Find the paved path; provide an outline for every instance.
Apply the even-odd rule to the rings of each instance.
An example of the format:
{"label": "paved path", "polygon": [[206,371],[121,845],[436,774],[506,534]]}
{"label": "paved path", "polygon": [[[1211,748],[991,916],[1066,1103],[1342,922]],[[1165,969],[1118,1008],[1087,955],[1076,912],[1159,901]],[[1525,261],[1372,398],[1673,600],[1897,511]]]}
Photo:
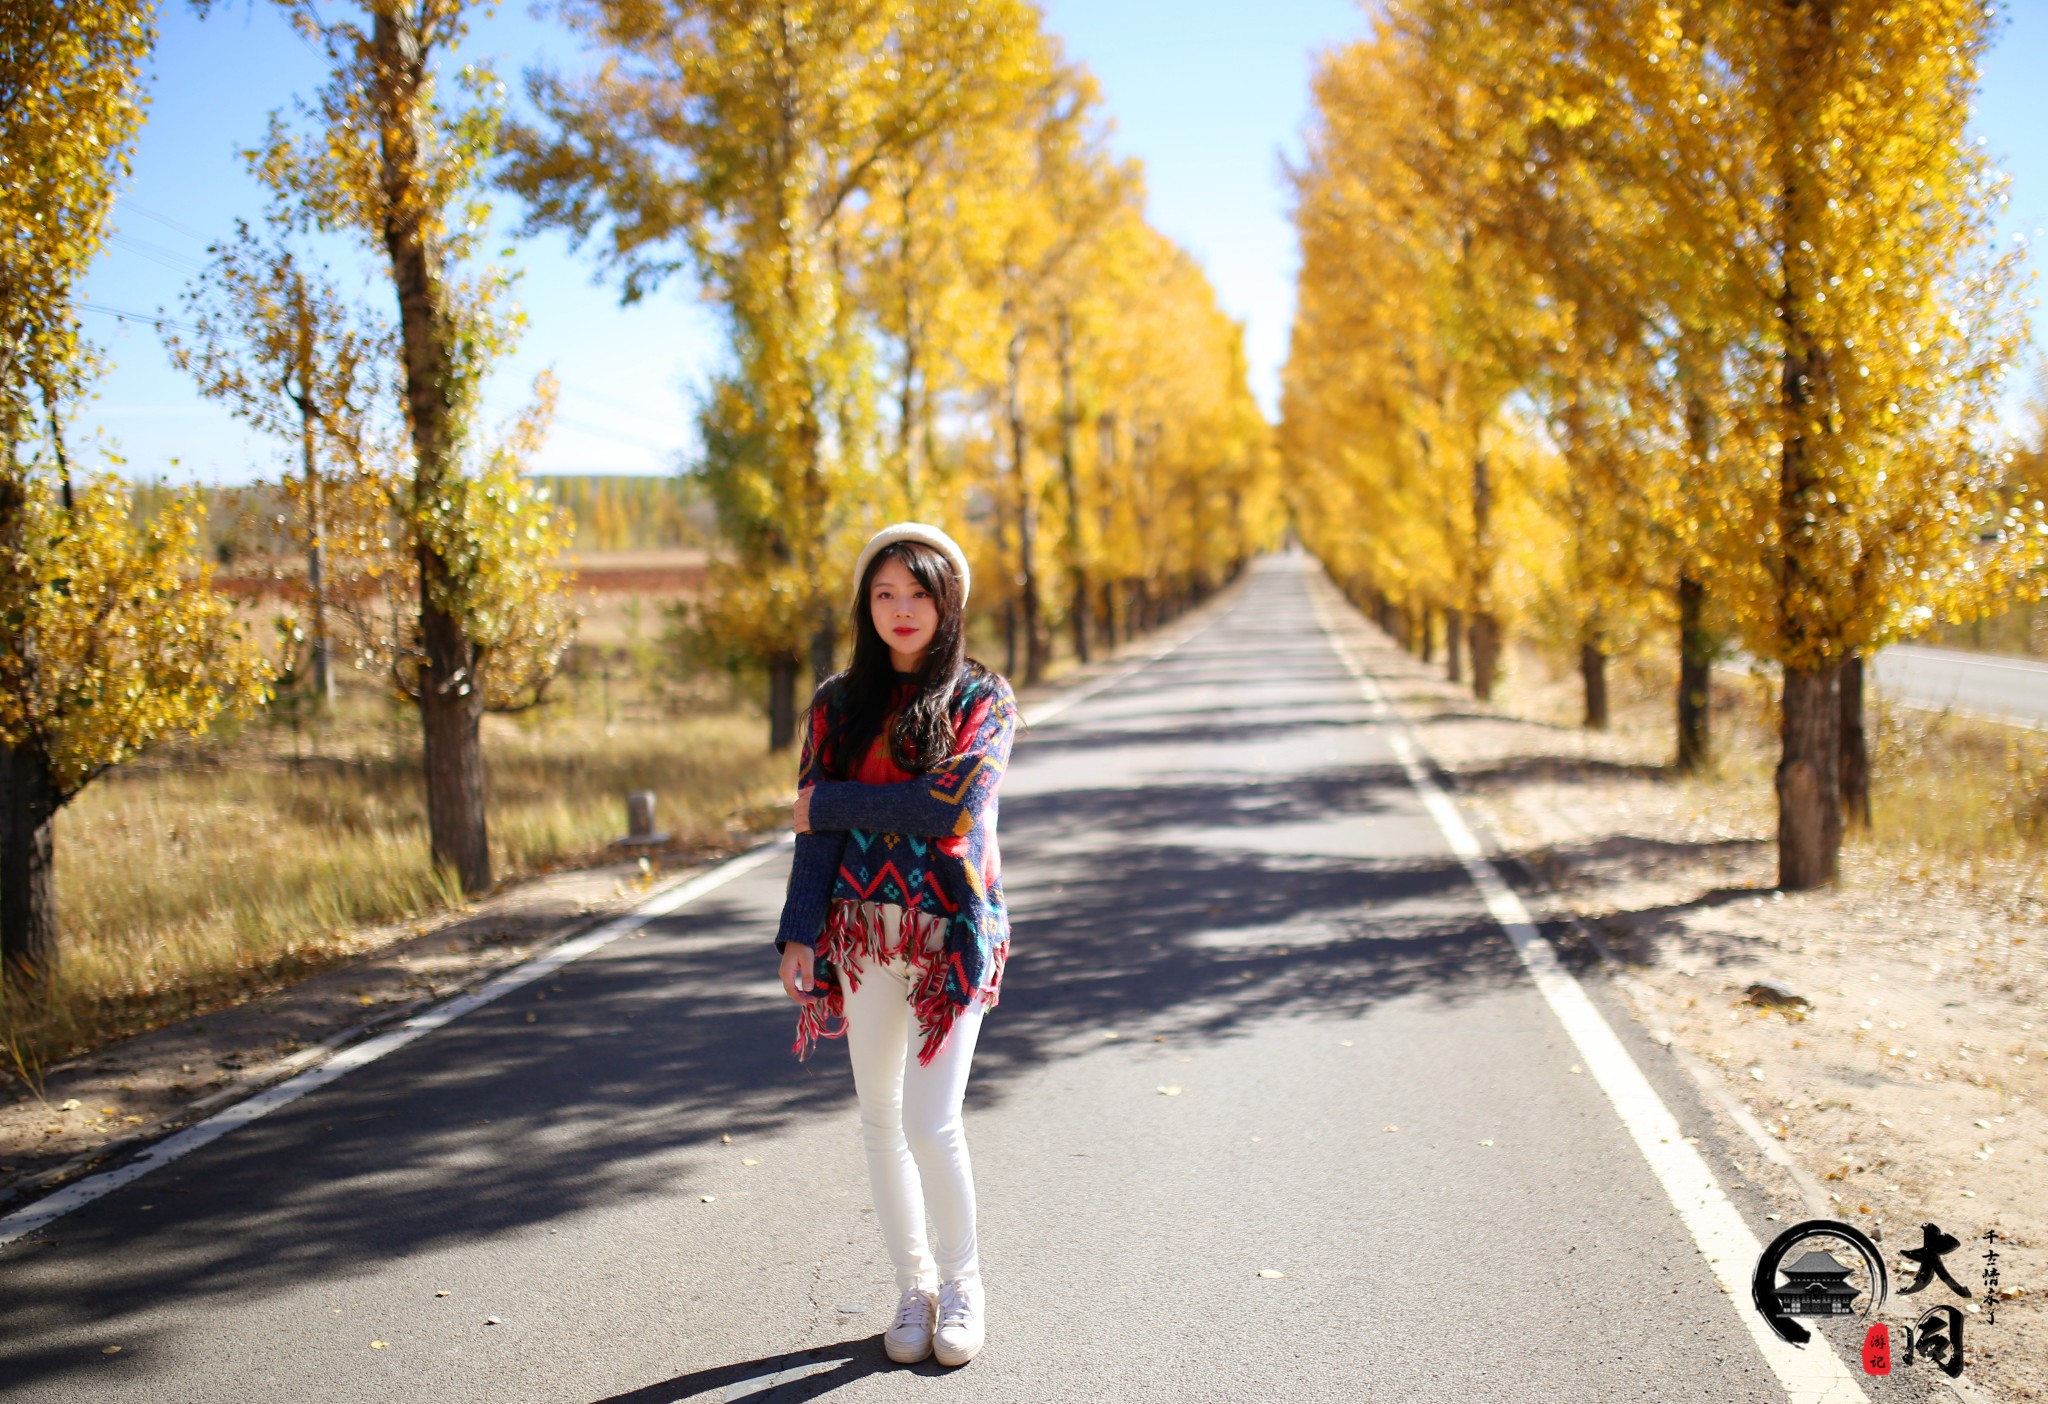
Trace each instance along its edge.
{"label": "paved path", "polygon": [[[877,1342],[894,1294],[872,1220],[843,1046],[797,1065],[768,943],[785,870],[779,857],[668,916],[0,1250],[0,1392],[10,1401],[633,1401],[764,1399],[1044,1401],[1776,1401],[1788,1397],[1646,1159],[1430,817],[1312,604],[1326,589],[1298,557],[1267,561],[1170,653],[1073,706],[1021,742],[1001,805],[1017,954],[980,1049],[968,1110],[991,1308],[991,1344],[965,1372],[890,1367]],[[1773,1232],[1680,1076],[1587,976],[1587,988],[1751,1225]],[[1346,615],[1354,649],[1398,688],[1401,663]]]}
{"label": "paved path", "polygon": [[1895,645],[1878,653],[1872,671],[1875,686],[1886,694],[1913,707],[1964,712],[2035,726],[2048,725],[2048,664],[1919,645]]}

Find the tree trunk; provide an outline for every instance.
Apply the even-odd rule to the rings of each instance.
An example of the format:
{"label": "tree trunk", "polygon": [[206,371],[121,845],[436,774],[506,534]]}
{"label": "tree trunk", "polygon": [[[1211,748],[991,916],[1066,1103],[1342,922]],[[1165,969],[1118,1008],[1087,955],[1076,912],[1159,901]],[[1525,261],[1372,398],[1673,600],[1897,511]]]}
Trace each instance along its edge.
{"label": "tree trunk", "polygon": [[1681,573],[1677,584],[1679,667],[1677,698],[1677,743],[1676,768],[1683,774],[1697,773],[1709,761],[1711,736],[1710,701],[1712,642],[1706,634],[1704,619],[1706,592],[1704,583],[1689,573]]}
{"label": "tree trunk", "polygon": [[1840,718],[1840,786],[1841,802],[1846,826],[1866,831],[1871,826],[1869,757],[1864,703],[1865,659],[1857,654],[1842,664],[1839,686]]}
{"label": "tree trunk", "polygon": [[[1828,63],[1833,17],[1826,6],[1788,0],[1783,30],[1791,77],[1782,115],[1776,241],[1783,281],[1778,291],[1777,332],[1782,344],[1779,392],[1779,483],[1777,493],[1776,630],[1787,661],[1829,656],[1829,604],[1842,588],[1825,553],[1810,557],[1840,510],[1808,435],[1828,433],[1829,409],[1815,405],[1829,373],[1807,315],[1825,296],[1825,272],[1816,249],[1825,221],[1824,192],[1803,167],[1814,156],[1805,146],[1817,129],[1811,84],[1800,81],[1814,65]],[[1787,890],[1807,890],[1836,880],[1843,828],[1840,743],[1840,662],[1786,662],[1784,666],[1780,761],[1777,769],[1779,886]]]}
{"label": "tree trunk", "polygon": [[1472,686],[1475,697],[1482,702],[1490,702],[1497,679],[1499,633],[1497,621],[1490,612],[1475,612],[1471,617],[1470,640]]}
{"label": "tree trunk", "polygon": [[54,817],[61,803],[47,753],[34,744],[0,744],[0,970],[8,982],[22,988],[46,984],[57,972],[60,956],[58,917],[54,881]]}
{"label": "tree trunk", "polygon": [[768,705],[770,728],[769,746],[771,751],[779,751],[794,743],[798,736],[797,718],[798,712],[797,683],[801,661],[795,654],[781,653],[769,660]]}
{"label": "tree trunk", "polygon": [[[420,710],[422,719],[424,772],[432,857],[436,866],[453,872],[465,895],[482,894],[492,886],[486,819],[485,770],[480,737],[484,693],[475,669],[475,654],[458,619],[432,603],[432,585],[422,590],[421,627],[427,662],[421,678]],[[430,582],[439,578],[430,553],[421,551],[421,572]]]}
{"label": "tree trunk", "polygon": [[810,637],[809,650],[813,687],[822,684],[834,671],[834,658],[837,642],[838,614],[829,600],[821,599],[815,606],[812,632]]}
{"label": "tree trunk", "polygon": [[897,454],[906,510],[914,520],[920,517],[920,481],[915,457],[917,432],[920,423],[916,395],[921,369],[922,349],[912,269],[915,256],[915,182],[900,190],[903,218],[899,251],[899,281],[902,292],[901,313],[903,320],[903,362],[898,404]]}
{"label": "tree trunk", "polygon": [[1425,665],[1433,663],[1434,647],[1434,611],[1428,604],[1424,604],[1419,611],[1419,661]]}
{"label": "tree trunk", "polygon": [[[333,701],[334,689],[326,616],[323,563],[323,518],[322,485],[318,471],[314,416],[309,389],[305,391],[307,397],[301,408],[301,447],[307,511],[307,579],[311,632],[311,683],[315,697],[323,704]],[[303,362],[300,373],[302,387],[311,385]]]}
{"label": "tree trunk", "polygon": [[[427,56],[417,34],[389,8],[376,9],[372,35],[375,106],[380,123],[381,193],[386,213],[383,236],[399,304],[404,389],[414,457],[414,513],[423,521],[436,511],[447,480],[456,474],[452,355],[455,332],[448,319],[438,252],[425,236],[416,210],[433,196],[423,187],[419,134],[426,128],[421,113],[427,78]],[[419,680],[431,850],[435,864],[454,872],[466,894],[485,892],[491,885],[480,730],[483,693],[475,652],[462,621],[438,605],[450,583],[447,564],[423,541],[416,552],[420,579],[420,626],[426,661]]]}
{"label": "tree trunk", "polygon": [[1024,683],[1029,686],[1042,680],[1048,662],[1049,642],[1044,625],[1036,556],[1036,512],[1027,472],[1028,433],[1021,403],[1021,367],[1023,340],[1021,334],[1012,337],[1008,349],[1008,409],[1012,472],[1016,491],[1019,585],[1016,629],[1021,633],[1024,656]]}
{"label": "tree trunk", "polygon": [[1778,808],[1779,887],[1789,891],[1809,890],[1835,881],[1844,820],[1840,796],[1840,664],[1813,669],[1785,668],[1783,677],[1781,757],[1776,774]]}
{"label": "tree trunk", "polygon": [[1070,619],[1076,661],[1082,665],[1090,661],[1088,572],[1082,538],[1076,438],[1079,420],[1075,383],[1072,327],[1070,313],[1063,307],[1058,316],[1058,343],[1061,398],[1060,427],[1060,461],[1066,502],[1067,530],[1066,550],[1069,581]]}
{"label": "tree trunk", "polygon": [[1594,730],[1607,730],[1610,721],[1607,679],[1607,656],[1596,640],[1582,641],[1579,663],[1584,693],[1584,728]]}
{"label": "tree trunk", "polygon": [[1455,684],[1464,682],[1464,665],[1465,617],[1461,610],[1448,607],[1445,611],[1445,634],[1446,676],[1448,681]]}

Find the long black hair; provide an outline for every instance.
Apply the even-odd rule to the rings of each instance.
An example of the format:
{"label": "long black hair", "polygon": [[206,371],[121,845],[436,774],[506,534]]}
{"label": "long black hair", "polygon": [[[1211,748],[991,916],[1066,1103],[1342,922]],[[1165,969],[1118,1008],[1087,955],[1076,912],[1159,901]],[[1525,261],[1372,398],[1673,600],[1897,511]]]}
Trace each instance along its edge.
{"label": "long black hair", "polygon": [[841,721],[826,738],[822,763],[826,773],[836,779],[849,779],[880,732],[900,682],[890,650],[874,625],[870,599],[872,581],[886,560],[900,560],[918,584],[931,595],[937,614],[936,631],[915,675],[915,691],[898,712],[889,733],[889,752],[896,765],[913,774],[925,774],[950,756],[954,742],[952,702],[961,680],[986,670],[965,656],[962,585],[949,560],[935,548],[916,541],[897,541],[876,553],[862,575],[850,614],[854,642],[851,666],[822,685],[836,700]]}

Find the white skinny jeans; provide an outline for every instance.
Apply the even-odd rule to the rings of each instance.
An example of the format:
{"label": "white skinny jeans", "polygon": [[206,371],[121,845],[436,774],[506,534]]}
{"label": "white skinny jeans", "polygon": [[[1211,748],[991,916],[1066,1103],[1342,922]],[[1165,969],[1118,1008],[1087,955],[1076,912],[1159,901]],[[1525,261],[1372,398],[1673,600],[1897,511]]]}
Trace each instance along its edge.
{"label": "white skinny jeans", "polygon": [[[918,1063],[919,1037],[909,1001],[911,972],[902,955],[884,963],[861,961],[857,987],[844,994],[846,1040],[853,1070],[875,1211],[895,1270],[899,1294],[915,1285],[934,1291],[941,1280],[979,1281],[974,1189],[962,1114],[964,1091],[984,1009],[978,1001],[957,1012],[947,1042],[928,1065]],[[888,945],[899,940],[902,908],[888,904],[880,908]],[[924,1232],[927,1210],[935,1235],[930,1249]]]}

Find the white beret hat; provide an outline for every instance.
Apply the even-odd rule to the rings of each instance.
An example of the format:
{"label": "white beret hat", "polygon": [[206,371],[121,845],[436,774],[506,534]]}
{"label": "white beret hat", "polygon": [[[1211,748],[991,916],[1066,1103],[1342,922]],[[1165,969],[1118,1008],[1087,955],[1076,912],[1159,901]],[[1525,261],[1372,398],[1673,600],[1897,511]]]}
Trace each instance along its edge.
{"label": "white beret hat", "polygon": [[938,551],[949,560],[958,578],[960,602],[964,607],[969,593],[970,569],[964,552],[950,536],[938,527],[916,522],[902,522],[887,527],[876,533],[862,549],[853,571],[853,588],[857,605],[860,585],[872,561],[878,553],[892,544],[908,541],[920,543]]}

